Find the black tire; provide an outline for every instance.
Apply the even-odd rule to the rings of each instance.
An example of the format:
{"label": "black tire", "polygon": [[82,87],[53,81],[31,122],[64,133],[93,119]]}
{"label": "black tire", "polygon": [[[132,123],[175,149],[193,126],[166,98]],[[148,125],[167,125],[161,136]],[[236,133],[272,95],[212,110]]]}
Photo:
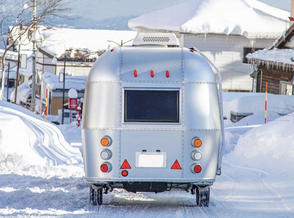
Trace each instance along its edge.
{"label": "black tire", "polygon": [[98,205],[101,205],[103,201],[103,193],[102,188],[99,188],[97,191],[97,199]]}
{"label": "black tire", "polygon": [[90,204],[94,206],[96,206],[98,204],[97,199],[97,191],[96,190],[91,187],[93,186],[90,186]]}
{"label": "black tire", "polygon": [[207,207],[209,206],[210,196],[210,188],[209,186],[203,187],[196,186],[196,205],[200,207]]}

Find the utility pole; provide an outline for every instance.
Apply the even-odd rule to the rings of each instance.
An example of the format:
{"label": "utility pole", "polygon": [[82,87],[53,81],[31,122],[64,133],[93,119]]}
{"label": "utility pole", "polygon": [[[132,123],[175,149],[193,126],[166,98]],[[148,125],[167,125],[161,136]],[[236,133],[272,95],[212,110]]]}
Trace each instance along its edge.
{"label": "utility pole", "polygon": [[7,80],[7,101],[9,101],[9,80],[10,66],[10,62],[8,62],[8,67]]}
{"label": "utility pole", "polygon": [[[17,95],[19,80],[19,74],[20,62],[21,42],[21,36],[19,40],[18,51],[18,55],[17,70],[16,74],[15,87],[15,95],[14,102],[16,105],[17,101]],[[22,31],[22,25],[20,25],[20,31]]]}
{"label": "utility pole", "polygon": [[62,105],[62,124],[64,124],[64,109],[65,93],[65,80],[66,64],[66,60],[67,56],[66,51],[65,49],[64,56],[64,62],[63,77],[63,90]]}
{"label": "utility pole", "polygon": [[32,82],[32,88],[31,105],[31,109],[34,113],[35,109],[35,96],[36,80],[35,82],[36,76],[36,22],[36,0],[34,0],[33,3],[33,33],[32,37],[33,41],[33,54],[32,58],[33,62]]}

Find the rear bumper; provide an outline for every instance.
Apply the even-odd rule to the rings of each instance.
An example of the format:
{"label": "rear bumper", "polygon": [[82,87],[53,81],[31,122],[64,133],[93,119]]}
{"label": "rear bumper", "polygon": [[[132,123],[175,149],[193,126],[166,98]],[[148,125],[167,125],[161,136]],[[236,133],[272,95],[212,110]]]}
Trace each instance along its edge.
{"label": "rear bumper", "polygon": [[176,188],[181,189],[185,189],[186,191],[190,187],[194,185],[201,186],[210,186],[214,184],[215,179],[192,179],[194,180],[188,179],[156,179],[152,178],[138,179],[123,179],[119,178],[115,179],[111,179],[91,178],[86,178],[89,184],[99,186],[108,186],[112,188],[124,188],[124,184],[129,183],[127,184],[142,183],[163,183],[167,184],[168,189]]}

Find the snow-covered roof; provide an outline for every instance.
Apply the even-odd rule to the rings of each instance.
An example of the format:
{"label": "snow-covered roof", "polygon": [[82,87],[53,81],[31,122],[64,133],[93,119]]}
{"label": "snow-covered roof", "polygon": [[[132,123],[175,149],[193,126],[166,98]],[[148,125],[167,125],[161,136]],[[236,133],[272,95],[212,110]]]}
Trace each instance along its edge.
{"label": "snow-covered roof", "polygon": [[275,49],[271,50],[265,49],[263,50],[259,50],[255,52],[252,54],[248,54],[246,57],[250,60],[256,62],[260,62],[264,61],[266,62],[270,62],[273,64],[277,64],[281,63],[284,64],[294,65],[294,62],[290,61],[292,60],[290,59],[294,57],[294,49]]}
{"label": "snow-covered roof", "polygon": [[43,36],[44,40],[38,46],[50,54],[54,56],[59,57],[63,54],[65,50],[72,49],[79,49],[83,51],[86,50],[90,52],[97,51],[102,51],[107,49],[109,44],[113,47],[118,45],[114,43],[110,43],[109,40],[117,43],[121,45],[121,41],[126,42],[133,39],[137,35],[136,31],[123,31],[105,30],[83,29],[75,29],[56,28],[52,29],[49,29],[42,31]]}
{"label": "snow-covered roof", "polygon": [[[18,53],[16,52],[11,51],[7,51],[5,59],[8,59],[17,61],[18,57]],[[5,51],[4,49],[0,49],[0,57],[2,57]]]}
{"label": "snow-covered roof", "polygon": [[[66,76],[65,79],[65,89],[72,89],[70,88],[77,90],[84,90],[86,85],[87,77],[88,76]],[[51,90],[62,89],[63,89],[63,83],[61,82],[59,82],[59,76],[51,73],[49,72],[45,72],[42,76],[42,80],[46,83],[47,87],[51,89]]]}
{"label": "snow-covered roof", "polygon": [[289,12],[269,6],[256,0],[193,0],[188,2],[150,13],[130,20],[128,24],[131,29],[137,30],[142,28],[145,29],[157,30],[174,31],[182,33],[205,34],[211,33],[216,34],[231,34],[244,36],[251,39],[260,38],[278,38],[287,27],[289,22]]}
{"label": "snow-covered roof", "polygon": [[[11,66],[10,73],[10,78],[16,78],[16,68],[18,57],[18,52],[8,51],[6,54],[6,59],[7,61],[11,61],[15,62],[15,65],[13,66]],[[31,56],[27,58],[27,68],[24,69],[22,68],[19,69],[19,74],[23,75],[27,77],[30,77],[32,74],[32,60]],[[3,49],[0,49],[0,58],[3,55],[4,51]],[[0,73],[0,78],[2,78],[2,76]],[[6,67],[6,72],[7,70],[7,65]],[[22,52],[21,52],[22,54],[24,53]]]}

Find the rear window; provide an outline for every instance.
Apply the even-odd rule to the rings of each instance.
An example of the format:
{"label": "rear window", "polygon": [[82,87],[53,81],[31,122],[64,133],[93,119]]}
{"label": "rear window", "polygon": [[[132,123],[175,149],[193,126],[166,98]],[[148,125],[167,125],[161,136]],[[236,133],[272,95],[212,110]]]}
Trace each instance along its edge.
{"label": "rear window", "polygon": [[175,123],[179,123],[179,90],[125,90],[124,97],[124,122],[152,122]]}

